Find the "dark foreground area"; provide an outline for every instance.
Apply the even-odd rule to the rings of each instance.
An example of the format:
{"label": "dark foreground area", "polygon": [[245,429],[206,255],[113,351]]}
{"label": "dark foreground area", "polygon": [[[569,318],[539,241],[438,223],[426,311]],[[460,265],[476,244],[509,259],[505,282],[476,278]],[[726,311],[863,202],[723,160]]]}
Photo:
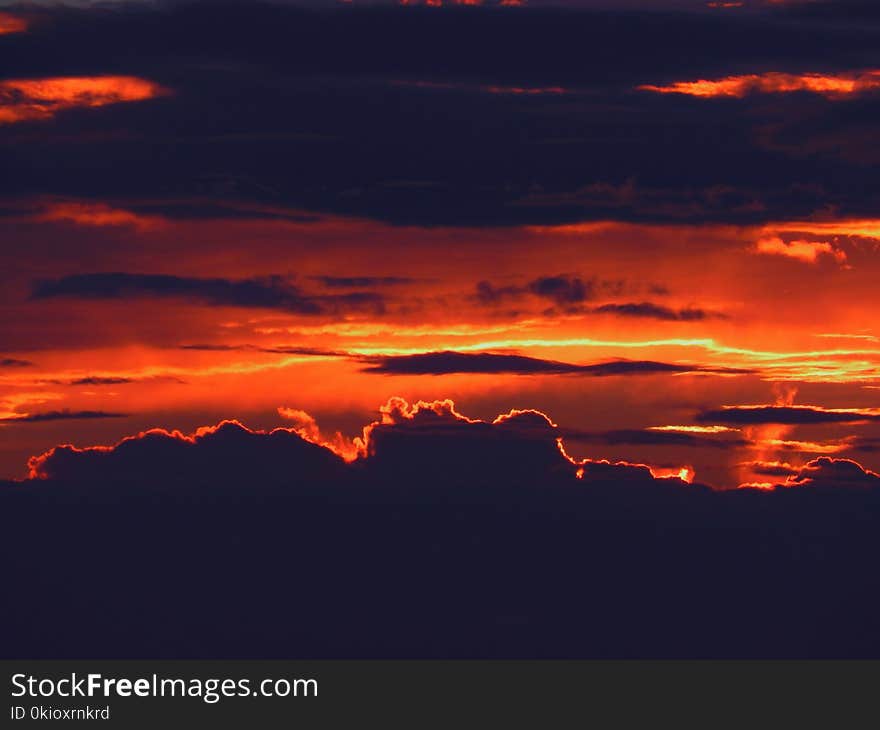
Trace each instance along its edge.
{"label": "dark foreground area", "polygon": [[5,595],[0,643],[5,658],[632,658],[880,657],[880,490],[817,487],[720,493],[675,481],[639,485],[607,482],[515,485],[431,485],[430,474],[414,474],[406,488],[373,483],[286,487],[190,485],[186,488],[45,483],[6,486],[0,496],[0,548]]}

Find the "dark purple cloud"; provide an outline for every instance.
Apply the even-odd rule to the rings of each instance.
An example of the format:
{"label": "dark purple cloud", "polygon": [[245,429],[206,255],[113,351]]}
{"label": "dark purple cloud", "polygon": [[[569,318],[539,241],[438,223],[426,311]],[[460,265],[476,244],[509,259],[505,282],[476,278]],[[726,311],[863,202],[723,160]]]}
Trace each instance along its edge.
{"label": "dark purple cloud", "polygon": [[384,300],[381,295],[371,292],[356,292],[331,296],[308,295],[284,277],[276,276],[236,280],[231,279],[186,277],[171,275],[110,272],[104,273],[80,274],[36,282],[33,287],[32,299],[61,298],[108,299],[124,299],[138,297],[151,297],[184,300],[212,306],[225,306],[274,309],[305,315],[318,315],[350,310],[369,311],[378,314],[384,311]]}
{"label": "dark purple cloud", "polygon": [[873,411],[854,409],[828,409],[816,406],[786,406],[751,405],[747,406],[725,406],[721,408],[703,410],[696,415],[696,420],[701,423],[709,423],[743,425],[778,424],[789,425],[839,423],[853,423],[880,420],[880,414]]}
{"label": "dark purple cloud", "polygon": [[721,374],[745,374],[751,372],[743,369],[716,367],[697,364],[681,364],[651,361],[616,360],[589,364],[575,364],[529,357],[515,354],[485,353],[466,353],[449,351],[408,355],[367,357],[362,359],[369,364],[362,370],[372,373],[408,375],[437,375],[461,373],[511,374],[534,375],[563,375],[576,374],[600,377],[605,376],[647,375],[688,373]]}

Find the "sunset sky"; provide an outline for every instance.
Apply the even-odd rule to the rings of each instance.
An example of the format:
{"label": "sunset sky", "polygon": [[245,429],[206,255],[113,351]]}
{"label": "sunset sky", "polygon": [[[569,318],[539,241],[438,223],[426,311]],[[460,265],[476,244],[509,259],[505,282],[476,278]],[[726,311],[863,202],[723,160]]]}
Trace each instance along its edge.
{"label": "sunset sky", "polygon": [[393,396],[415,402],[451,399],[458,414],[488,421],[514,410],[538,410],[559,426],[563,449],[573,459],[624,461],[720,489],[786,483],[819,456],[856,461],[864,470],[880,472],[880,178],[880,13],[875,4],[844,2],[562,2],[358,3],[82,3],[74,7],[2,4],[0,32],[0,479],[25,478],[29,460],[59,444],[109,445],[154,427],[186,433],[232,418],[253,429],[290,428],[350,459],[360,458],[356,440]]}

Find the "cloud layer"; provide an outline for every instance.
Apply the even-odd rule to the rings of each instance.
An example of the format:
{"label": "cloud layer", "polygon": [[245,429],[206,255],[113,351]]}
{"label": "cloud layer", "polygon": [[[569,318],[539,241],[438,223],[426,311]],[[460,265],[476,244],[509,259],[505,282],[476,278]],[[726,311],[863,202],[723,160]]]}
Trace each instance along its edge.
{"label": "cloud layer", "polygon": [[[318,9],[289,4],[228,2],[208,8],[197,3],[131,3],[105,7],[43,7],[29,14],[27,32],[6,32],[0,58],[5,78],[3,139],[9,170],[0,197],[63,195],[101,202],[111,197],[126,199],[135,213],[190,217],[249,207],[273,218],[305,211],[357,215],[405,224],[546,224],[609,219],[743,223],[800,219],[833,206],[840,214],[873,216],[878,183],[866,164],[876,117],[879,18],[862,10],[857,31],[844,22],[854,11],[845,3],[822,3],[823,13],[806,12],[796,4],[766,4],[756,12],[715,12],[696,2],[653,9],[650,20],[616,3],[563,3],[564,7],[359,7],[356,3]],[[124,177],[95,162],[109,137]],[[37,129],[42,138],[41,152],[18,143]],[[445,39],[457,38],[454,59]],[[395,108],[396,122],[388,124],[387,109]],[[66,61],[76,57],[76,76]],[[855,125],[869,133],[848,134]]]}

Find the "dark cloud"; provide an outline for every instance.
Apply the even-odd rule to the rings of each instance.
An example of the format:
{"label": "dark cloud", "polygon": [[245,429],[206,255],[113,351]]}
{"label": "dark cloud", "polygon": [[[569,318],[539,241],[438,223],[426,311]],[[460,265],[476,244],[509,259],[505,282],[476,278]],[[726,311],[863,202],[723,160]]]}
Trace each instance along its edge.
{"label": "dark cloud", "polygon": [[786,477],[792,477],[798,475],[799,469],[787,463],[777,462],[753,461],[741,463],[741,466],[747,467],[752,473],[763,476]]}
{"label": "dark cloud", "polygon": [[880,438],[862,437],[857,437],[849,440],[848,442],[851,450],[866,453],[872,453],[880,451]]}
{"label": "dark cloud", "polygon": [[[258,215],[299,218],[328,213],[364,216],[404,224],[549,224],[585,220],[760,222],[801,218],[833,206],[843,215],[870,217],[875,211],[879,183],[859,151],[871,156],[879,100],[869,95],[846,102],[794,94],[771,99],[702,99],[634,92],[635,86],[773,70],[790,73],[842,71],[880,67],[880,23],[873,12],[853,24],[839,7],[820,17],[777,8],[772,12],[632,12],[618,5],[556,8],[303,8],[285,4],[225,3],[129,3],[86,8],[42,7],[30,32],[3,37],[0,64],[6,79],[118,73],[149,79],[174,93],[146,101],[67,111],[48,121],[4,125],[0,138],[6,173],[0,183],[0,199],[53,196],[119,201],[125,207],[147,206],[170,215]],[[783,150],[789,124],[799,138],[819,140],[799,156]],[[832,141],[858,129],[838,155]],[[454,59],[449,55],[448,38],[457,38]],[[551,87],[566,93],[522,93]]]}
{"label": "dark cloud", "polygon": [[191,344],[183,344],[178,346],[179,349],[186,350],[217,352],[225,352],[234,351],[253,350],[257,349],[256,346],[248,345],[216,344],[218,343],[195,343]]}
{"label": "dark cloud", "polygon": [[392,277],[356,276],[349,277],[333,276],[315,276],[310,278],[318,281],[328,288],[375,288],[402,285],[413,283],[418,280],[404,277]]}
{"label": "dark cloud", "polygon": [[302,355],[321,357],[349,357],[349,354],[344,352],[312,347],[292,345],[288,346],[284,345],[269,347],[250,344],[195,343],[178,345],[178,349],[187,350],[215,352],[245,351],[275,354]]}
{"label": "dark cloud", "polygon": [[493,306],[504,302],[507,300],[515,300],[521,298],[525,292],[524,288],[511,285],[498,287],[488,281],[484,280],[477,283],[476,288],[476,300],[481,304],[487,306]]}
{"label": "dark cloud", "polygon": [[40,413],[23,414],[19,416],[12,416],[0,418],[0,422],[15,423],[35,423],[68,420],[85,420],[115,418],[124,418],[129,414],[90,410],[75,411],[63,410],[61,411],[52,411]]}
{"label": "dark cloud", "polygon": [[597,432],[563,429],[563,436],[566,441],[612,445],[681,446],[699,448],[729,449],[738,448],[748,445],[752,442],[739,438],[718,438],[686,432],[644,429],[621,429]]}
{"label": "dark cloud", "polygon": [[830,488],[848,487],[853,488],[880,488],[880,475],[866,469],[856,462],[848,459],[837,459],[826,457],[820,457],[807,463],[794,475],[790,477],[784,486],[806,486]]}
{"label": "dark cloud", "polygon": [[593,282],[585,282],[578,277],[572,277],[559,275],[539,278],[531,282],[528,287],[533,294],[550,300],[560,307],[581,303],[594,297]]}
{"label": "dark cloud", "polygon": [[702,309],[690,307],[682,309],[676,309],[648,302],[639,303],[612,303],[599,306],[591,311],[600,314],[612,314],[626,317],[645,318],[674,321],[698,321],[710,318],[717,318],[723,316],[718,313],[708,312]]}
{"label": "dark cloud", "polygon": [[37,381],[41,384],[61,385],[70,386],[106,386],[125,385],[147,381],[163,381],[181,383],[185,382],[175,376],[169,375],[154,375],[145,377],[107,376],[88,376],[64,380],[60,379],[41,379]]}
{"label": "dark cloud", "polygon": [[236,280],[217,278],[200,278],[169,275],[111,272],[73,275],[51,280],[38,281],[33,285],[32,298],[39,299],[66,297],[93,299],[122,299],[136,297],[152,297],[188,300],[213,306],[230,306],[274,309],[307,315],[325,314],[348,310],[384,312],[384,300],[381,295],[370,292],[356,292],[329,297],[312,296],[304,293],[286,278],[277,276]]}
{"label": "dark cloud", "polygon": [[[766,488],[771,487],[780,490],[795,488],[809,488],[821,490],[862,489],[880,489],[880,475],[867,469],[857,462],[850,459],[834,458],[822,456],[812,460],[800,467],[796,467],[786,463],[772,462],[749,462],[742,464],[755,474],[776,477],[786,477],[784,482],[767,485],[757,485]],[[754,487],[754,484],[745,484],[741,487]]]}
{"label": "dark cloud", "polygon": [[498,286],[489,281],[479,281],[476,286],[476,299],[481,305],[492,306],[512,300],[518,300],[530,294],[549,301],[559,307],[569,310],[596,296],[597,291],[606,292],[610,289],[619,291],[623,286],[622,282],[601,281],[594,279],[583,279],[578,276],[560,274],[556,275],[538,277],[523,285],[506,285]]}
{"label": "dark cloud", "polygon": [[789,406],[751,405],[749,406],[724,406],[719,409],[709,409],[699,412],[696,416],[697,422],[742,425],[772,424],[795,425],[802,424],[853,423],[880,420],[880,414],[873,411],[854,409],[827,409],[815,406]]}
{"label": "dark cloud", "polygon": [[649,361],[618,360],[580,365],[511,354],[487,353],[467,353],[451,351],[442,351],[408,355],[367,357],[361,358],[369,364],[362,370],[372,373],[410,375],[438,375],[458,373],[517,374],[529,375],[548,374],[560,375],[573,374],[596,376],[640,375],[689,373],[720,374],[746,374],[752,371],[741,369],[716,367],[694,364],[679,364]]}
{"label": "dark cloud", "polygon": [[[15,515],[0,532],[4,574],[19,590],[0,632],[5,655],[39,657],[442,658],[876,658],[880,653],[876,630],[880,596],[874,561],[878,546],[879,478],[854,462],[822,458],[808,463],[781,489],[714,491],[674,479],[656,479],[647,465],[591,459],[574,463],[559,448],[560,431],[545,414],[515,410],[490,422],[466,418],[448,400],[411,404],[393,398],[363,433],[361,457],[352,463],[286,429],[259,433],[231,421],[187,435],[150,431],[108,448],[59,447],[31,461],[36,481],[1,485],[0,514]],[[75,588],[91,600],[57,605],[58,590]],[[95,602],[115,606],[114,622],[94,610]],[[58,545],[65,545],[65,561],[57,561]]]}
{"label": "dark cloud", "polygon": [[124,377],[103,377],[89,376],[68,381],[69,385],[79,386],[94,385],[116,385],[129,384],[137,381],[136,379]]}
{"label": "dark cloud", "polygon": [[[393,397],[380,410],[380,419],[365,427],[361,438],[352,445],[358,458],[348,465],[334,450],[335,445],[319,443],[320,430],[277,429],[269,432],[251,430],[236,422],[228,421],[187,435],[155,429],[126,439],[111,447],[78,448],[70,445],[59,446],[30,460],[31,477],[59,481],[114,483],[226,483],[259,479],[261,483],[282,484],[308,479],[318,485],[342,480],[399,481],[408,474],[418,474],[418,484],[476,483],[488,486],[575,480],[580,463],[571,460],[560,447],[560,430],[543,412],[514,410],[491,421],[473,420],[457,412],[451,400],[411,403]],[[620,473],[629,475],[633,465],[619,464]],[[609,478],[615,474],[614,466],[602,468]],[[644,467],[638,466],[638,474],[643,476]]]}
{"label": "dark cloud", "polygon": [[557,426],[545,415],[535,411],[513,411],[490,422],[469,419],[456,411],[452,401],[410,404],[400,398],[393,398],[381,409],[382,419],[365,428],[365,469],[381,478],[399,479],[399,474],[416,473],[420,483],[495,485],[500,488],[530,480],[557,482],[561,478],[574,479],[577,466],[559,449]]}
{"label": "dark cloud", "polygon": [[[546,315],[559,312],[585,314],[609,314],[623,317],[656,319],[667,321],[698,321],[714,318],[726,318],[723,314],[696,307],[674,308],[650,302],[607,303],[592,308],[584,304],[601,296],[619,296],[627,290],[628,286],[625,280],[612,281],[566,275],[557,275],[536,278],[524,286],[512,285],[498,286],[487,280],[477,282],[475,301],[484,306],[495,306],[522,299],[528,294],[547,300],[555,306],[545,311]],[[663,295],[670,293],[663,286],[651,285],[650,289],[654,294]]]}
{"label": "dark cloud", "polygon": [[188,437],[176,432],[153,430],[125,439],[114,446],[79,449],[70,445],[59,446],[40,456],[32,458],[29,465],[32,475],[41,479],[108,484],[144,483],[160,488],[166,483],[212,484],[245,483],[260,480],[273,484],[309,479],[321,483],[338,476],[342,467],[341,459],[325,448],[308,442],[293,432],[281,429],[267,433],[250,431],[236,422],[226,421],[217,426],[203,429]]}
{"label": "dark cloud", "polygon": [[34,365],[32,362],[25,360],[13,358],[0,358],[0,368],[15,368],[30,367]]}

